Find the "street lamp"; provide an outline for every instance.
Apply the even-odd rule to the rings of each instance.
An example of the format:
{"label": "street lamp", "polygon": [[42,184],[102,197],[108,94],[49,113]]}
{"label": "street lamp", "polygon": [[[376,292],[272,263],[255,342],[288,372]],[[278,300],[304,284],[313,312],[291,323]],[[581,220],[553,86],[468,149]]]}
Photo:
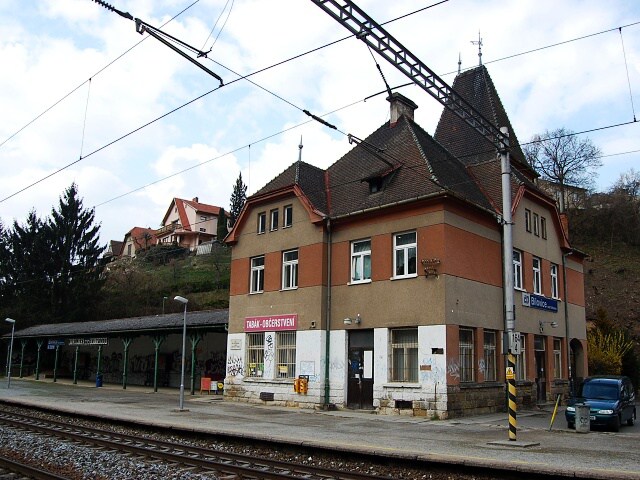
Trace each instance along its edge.
{"label": "street lamp", "polygon": [[7,388],[10,388],[11,378],[11,371],[12,353],[13,341],[14,337],[15,325],[15,320],[10,318],[6,318],[5,321],[12,324],[11,342],[10,343],[9,357],[8,366],[9,364],[8,371],[8,381]]}
{"label": "street lamp", "polygon": [[181,370],[180,391],[179,406],[179,410],[182,411],[184,410],[184,388],[185,366],[186,342],[186,316],[188,299],[181,296],[175,296],[174,300],[184,304],[183,323],[182,353]]}
{"label": "street lamp", "polygon": [[163,317],[165,313],[165,302],[168,298],[167,296],[163,296],[162,309],[162,313]]}

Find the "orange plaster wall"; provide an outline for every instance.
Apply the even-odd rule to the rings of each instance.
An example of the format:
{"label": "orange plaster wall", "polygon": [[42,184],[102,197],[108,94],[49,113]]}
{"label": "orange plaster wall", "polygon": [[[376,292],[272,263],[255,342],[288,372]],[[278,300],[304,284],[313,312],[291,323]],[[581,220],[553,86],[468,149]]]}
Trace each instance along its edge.
{"label": "orange plaster wall", "polygon": [[332,245],[332,270],[331,275],[332,285],[343,285],[349,282],[350,278],[350,242],[340,242]]}
{"label": "orange plaster wall", "polygon": [[281,288],[281,276],[282,256],[282,252],[273,252],[265,254],[265,268],[264,291],[279,291]]}
{"label": "orange plaster wall", "polygon": [[580,306],[585,306],[584,278],[583,274],[567,267],[566,271],[567,279],[567,291],[568,289],[567,302]]}
{"label": "orange plaster wall", "polygon": [[230,296],[247,294],[249,291],[250,265],[250,258],[242,258],[240,259],[231,260],[231,269]]}
{"label": "orange plaster wall", "polygon": [[393,264],[392,253],[393,245],[392,234],[375,236],[372,239],[372,281],[388,280],[392,275]]}
{"label": "orange plaster wall", "polygon": [[[443,230],[443,234],[431,235],[429,240],[434,243],[443,238],[444,245],[433,244],[432,248],[436,251],[442,250],[445,254],[440,254],[443,261],[440,270],[444,273],[496,286],[502,286],[502,263],[501,244],[473,233],[448,225],[439,225],[429,228]],[[477,255],[479,250],[481,254]]]}
{"label": "orange plaster wall", "polygon": [[298,285],[300,287],[319,286],[323,284],[323,273],[325,264],[324,245],[319,243],[302,247],[299,248]]}

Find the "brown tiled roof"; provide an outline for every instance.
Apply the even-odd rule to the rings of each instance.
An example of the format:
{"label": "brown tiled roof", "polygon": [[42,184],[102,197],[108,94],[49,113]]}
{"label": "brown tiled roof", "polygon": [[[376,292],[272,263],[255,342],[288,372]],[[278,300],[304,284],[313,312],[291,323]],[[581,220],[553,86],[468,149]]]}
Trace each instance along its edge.
{"label": "brown tiled roof", "polygon": [[[394,125],[384,124],[332,165],[325,172],[303,162],[296,162],[261,189],[255,196],[273,192],[294,185],[300,185],[304,192],[318,209],[335,217],[428,196],[454,194],[477,206],[498,212],[502,211],[500,161],[492,144],[456,115],[445,108],[433,138],[411,119],[403,114]],[[456,76],[453,88],[486,118],[497,126],[508,126],[510,133],[512,173],[512,201],[522,185],[534,190],[539,190],[532,180],[538,175],[526,162],[513,128],[486,68],[481,66]],[[376,177],[387,176],[379,191],[371,194],[369,182]]]}
{"label": "brown tiled roof", "polygon": [[311,203],[319,212],[328,213],[324,179],[325,177],[325,171],[319,168],[299,160],[294,163],[268,183],[261,189],[256,192],[253,196],[259,196],[263,194],[295,186],[299,186]]}
{"label": "brown tiled roof", "polygon": [[[485,118],[499,128],[505,126],[509,128],[510,151],[512,159],[523,167],[528,166],[514,130],[486,67],[483,65],[459,74],[455,79],[452,87],[461,96]],[[453,112],[448,109],[444,109],[437,126],[434,138],[464,163],[468,165],[495,159],[496,149],[493,145]]]}

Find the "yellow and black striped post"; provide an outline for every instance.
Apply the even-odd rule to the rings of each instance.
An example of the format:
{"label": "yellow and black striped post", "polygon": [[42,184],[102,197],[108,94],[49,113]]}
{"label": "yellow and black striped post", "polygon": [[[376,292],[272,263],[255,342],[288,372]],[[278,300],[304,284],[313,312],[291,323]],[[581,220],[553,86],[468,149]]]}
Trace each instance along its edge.
{"label": "yellow and black striped post", "polygon": [[517,410],[516,396],[515,375],[514,376],[515,369],[515,356],[510,352],[507,357],[508,366],[507,371],[508,393],[509,436],[509,440],[516,441],[517,422],[516,420]]}

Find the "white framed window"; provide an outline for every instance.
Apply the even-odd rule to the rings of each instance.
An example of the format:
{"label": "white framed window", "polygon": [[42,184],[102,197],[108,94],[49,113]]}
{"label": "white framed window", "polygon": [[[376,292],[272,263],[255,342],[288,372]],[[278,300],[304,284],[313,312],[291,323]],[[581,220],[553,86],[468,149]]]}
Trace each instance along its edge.
{"label": "white framed window", "polygon": [[547,228],[546,219],[545,217],[541,217],[540,219],[541,235],[543,239],[547,239]]}
{"label": "white framed window", "polygon": [[418,328],[411,328],[409,329],[395,329],[391,330],[391,357],[390,368],[391,366],[390,378],[392,382],[397,382],[418,383]]}
{"label": "white framed window", "polygon": [[371,239],[363,240],[351,242],[351,283],[361,283],[371,281]]}
{"label": "white framed window", "polygon": [[297,288],[298,284],[298,249],[294,250],[283,252],[282,262],[282,289],[284,290]]}
{"label": "white framed window", "polygon": [[522,267],[522,252],[514,249],[513,254],[514,281],[514,288],[521,290],[523,288]]}
{"label": "white framed window", "polygon": [[264,263],[265,259],[264,256],[259,256],[251,259],[251,272],[250,289],[250,293],[262,293],[264,290]]}
{"label": "white framed window", "polygon": [[562,357],[561,352],[562,348],[562,344],[561,339],[555,337],[553,341],[554,355],[554,378],[561,378],[562,374],[562,362],[561,364]]}
{"label": "white framed window", "polygon": [[266,212],[262,212],[258,214],[257,231],[258,234],[262,234],[265,233],[266,229]]}
{"label": "white framed window", "polygon": [[551,287],[551,294],[552,298],[557,299],[559,298],[558,275],[558,265],[552,263],[550,267]]}
{"label": "white framed window", "polygon": [[284,211],[283,218],[284,216],[283,224],[283,228],[287,228],[292,226],[293,222],[293,207],[292,205],[288,205],[284,207]]}
{"label": "white framed window", "polygon": [[484,381],[496,381],[497,368],[496,343],[496,331],[488,331],[484,330]]}
{"label": "white framed window", "polygon": [[474,370],[474,333],[473,329],[461,328],[459,330],[459,352],[460,374],[460,382],[473,382],[475,379]]}
{"label": "white framed window", "polygon": [[521,353],[515,356],[516,361],[515,366],[515,374],[516,380],[526,380],[526,352],[525,348],[526,344],[526,339],[524,334],[520,334],[520,349]]}
{"label": "white framed window", "polygon": [[539,236],[540,234],[539,228],[540,228],[539,216],[537,213],[533,213],[533,232],[535,236]]}
{"label": "white framed window", "polygon": [[394,278],[412,277],[417,275],[417,236],[415,230],[414,232],[394,234]]}
{"label": "white framed window", "polygon": [[525,209],[525,228],[527,232],[531,232],[532,227],[531,226],[531,212],[529,209]]}
{"label": "white framed window", "polygon": [[200,221],[202,222],[206,222],[208,219],[208,217],[204,216],[200,216]]}
{"label": "white framed window", "polygon": [[264,373],[264,332],[258,333],[247,333],[246,340],[246,366],[245,370],[248,377],[263,377]]}
{"label": "white framed window", "polygon": [[199,230],[201,232],[206,232],[206,228],[204,228],[200,227]]}
{"label": "white framed window", "polygon": [[277,365],[276,378],[296,378],[296,331],[283,331],[281,332],[276,332],[276,357]]}
{"label": "white framed window", "polygon": [[272,209],[270,213],[270,231],[274,231],[278,229],[279,219],[279,210],[277,209]]}
{"label": "white framed window", "polygon": [[542,287],[541,282],[541,262],[540,258],[533,257],[533,293],[537,294],[541,294]]}

